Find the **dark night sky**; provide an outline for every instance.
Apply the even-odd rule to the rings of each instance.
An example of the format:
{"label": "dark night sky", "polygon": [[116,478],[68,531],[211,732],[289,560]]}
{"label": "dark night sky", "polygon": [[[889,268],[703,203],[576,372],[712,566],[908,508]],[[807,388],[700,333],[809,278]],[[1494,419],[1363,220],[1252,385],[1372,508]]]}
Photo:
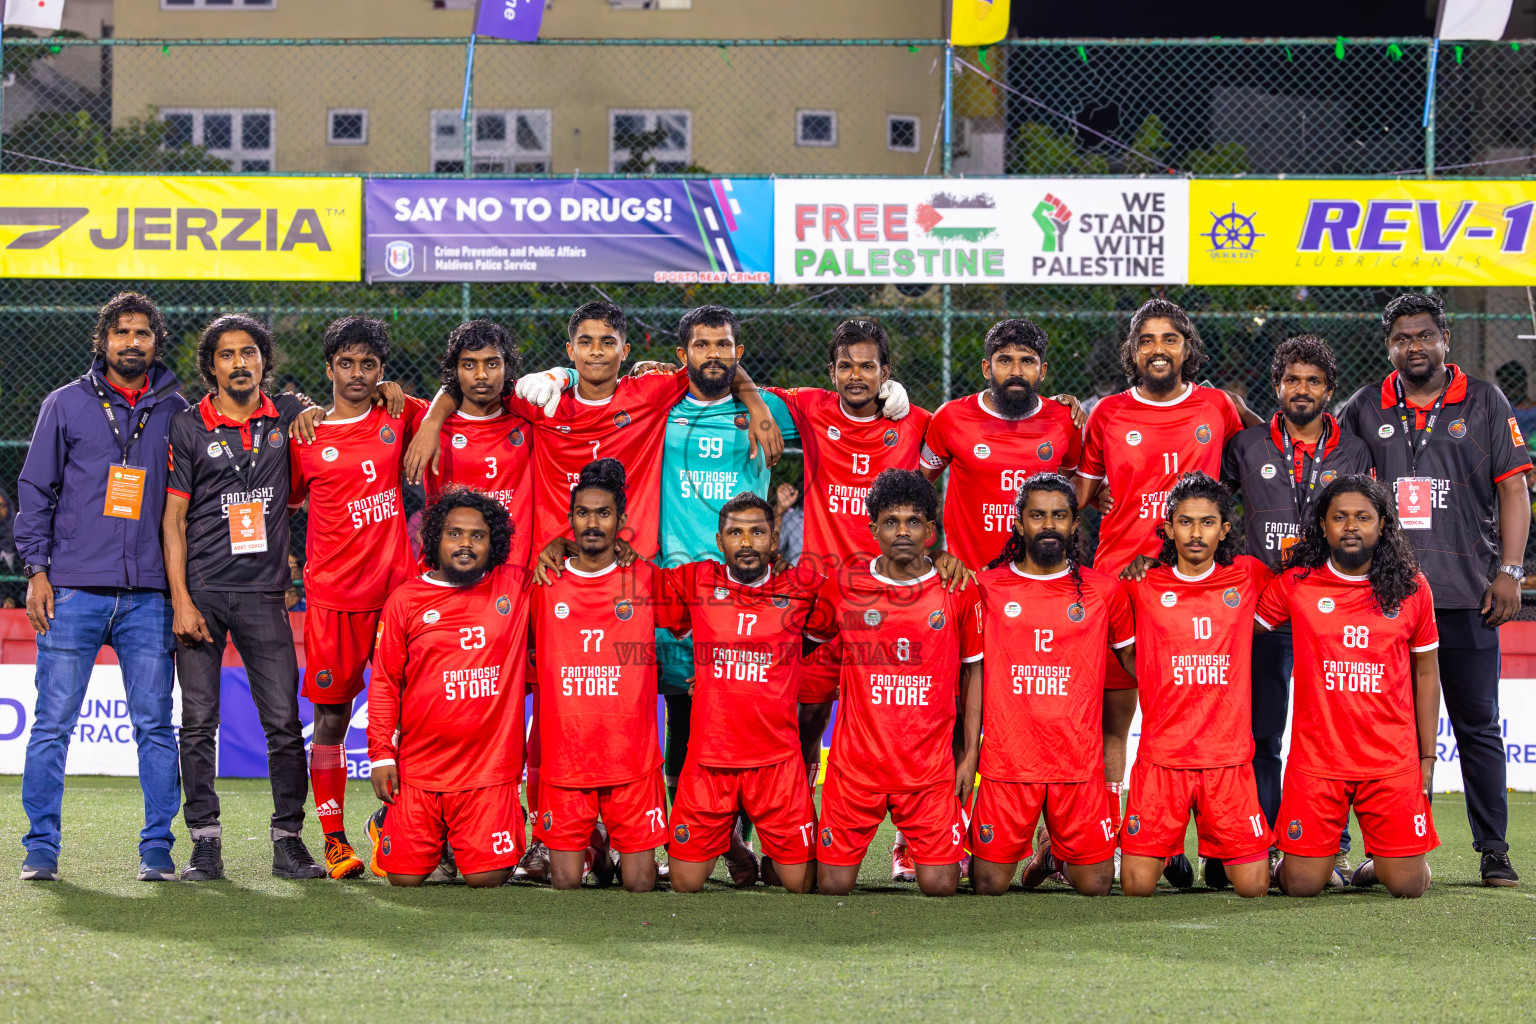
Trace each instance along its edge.
{"label": "dark night sky", "polygon": [[1027,37],[1087,36],[1092,37],[1295,36],[1421,36],[1431,34],[1434,20],[1426,10],[1425,0],[1289,0],[1279,3],[1211,2],[1207,0],[1078,0],[1071,2],[1036,0],[1012,0],[1014,33]]}

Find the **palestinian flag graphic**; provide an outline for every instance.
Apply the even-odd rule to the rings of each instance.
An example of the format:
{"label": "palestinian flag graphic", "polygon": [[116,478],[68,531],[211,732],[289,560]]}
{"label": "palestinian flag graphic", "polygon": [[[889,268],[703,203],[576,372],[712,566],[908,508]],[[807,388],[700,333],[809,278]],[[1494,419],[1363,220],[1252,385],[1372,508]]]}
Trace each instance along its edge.
{"label": "palestinian flag graphic", "polygon": [[999,218],[994,199],[990,194],[982,193],[971,196],[958,196],[945,192],[934,194],[927,202],[917,204],[915,220],[927,237],[939,241],[958,241],[977,243],[997,232]]}

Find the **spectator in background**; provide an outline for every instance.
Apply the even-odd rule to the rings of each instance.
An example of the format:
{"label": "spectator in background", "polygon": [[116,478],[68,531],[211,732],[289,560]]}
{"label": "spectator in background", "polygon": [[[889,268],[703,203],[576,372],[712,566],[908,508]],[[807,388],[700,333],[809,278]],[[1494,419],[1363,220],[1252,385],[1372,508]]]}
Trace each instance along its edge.
{"label": "spectator in background", "polygon": [[797,564],[802,552],[804,525],[803,509],[796,505],[800,496],[800,489],[795,483],[780,483],[775,491],[774,503],[779,533],[779,552],[791,566]]}
{"label": "spectator in background", "polygon": [[305,610],[306,606],[303,588],[303,576],[302,563],[298,555],[290,551],[288,558],[289,569],[292,584],[285,594],[285,607],[288,612],[301,612]]}
{"label": "spectator in background", "polygon": [[[14,541],[14,510],[7,494],[0,489],[0,576],[16,576],[21,574],[22,563]],[[9,591],[13,584],[5,584],[1,592],[8,598],[15,596]]]}
{"label": "spectator in background", "polygon": [[57,880],[66,756],[99,649],[111,644],[120,662],[128,711],[138,748],[139,777],[145,804],[145,823],[140,835],[140,880],[174,879],[172,824],[180,804],[176,738],[172,726],[173,659],[172,616],[159,536],[167,482],[167,437],[171,419],[186,408],[176,376],[160,360],[168,335],[165,319],[148,297],[122,292],[99,310],[90,371],[44,398],[21,475],[14,538],[28,580],[26,607],[37,638],[37,700],[22,782],[22,802],[29,819],[22,880]]}
{"label": "spectator in background", "polygon": [[1530,397],[1528,389],[1528,373],[1523,364],[1517,360],[1509,360],[1499,366],[1495,372],[1496,382],[1500,390],[1510,402],[1517,424],[1525,438],[1528,451],[1536,451],[1530,446],[1536,443],[1533,433],[1536,429],[1536,401]]}

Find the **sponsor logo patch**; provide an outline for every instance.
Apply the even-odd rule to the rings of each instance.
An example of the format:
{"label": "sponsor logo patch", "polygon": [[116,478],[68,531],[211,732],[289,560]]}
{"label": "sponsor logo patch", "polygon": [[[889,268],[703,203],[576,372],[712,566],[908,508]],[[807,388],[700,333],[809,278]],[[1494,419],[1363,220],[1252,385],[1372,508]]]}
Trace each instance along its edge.
{"label": "sponsor logo patch", "polygon": [[277,429],[273,429],[268,436],[268,441],[269,445],[275,448],[283,445],[285,438],[281,430]]}
{"label": "sponsor logo patch", "polygon": [[524,441],[524,436],[522,432],[519,428],[514,428],[507,434],[507,439],[512,446],[519,447],[523,445]]}
{"label": "sponsor logo patch", "polygon": [[788,607],[790,602],[788,597],[781,595],[775,595],[770,599],[775,608],[784,609]]}
{"label": "sponsor logo patch", "polygon": [[622,410],[614,414],[613,421],[616,428],[623,428],[628,426],[631,422],[631,418],[627,411]]}
{"label": "sponsor logo patch", "polygon": [[673,836],[675,840],[680,843],[686,843],[689,839],[689,827],[685,824],[677,824],[673,830]]}
{"label": "sponsor logo patch", "polygon": [[555,617],[562,620],[568,617],[570,613],[570,606],[564,602],[557,602],[553,609]]}
{"label": "sponsor logo patch", "polygon": [[328,446],[322,450],[321,455],[323,461],[330,462],[336,461],[339,457],[339,451],[337,448]]}
{"label": "sponsor logo patch", "polygon": [[875,609],[868,609],[863,614],[863,621],[866,626],[873,627],[878,626],[882,619],[881,612]]}
{"label": "sponsor logo patch", "polygon": [[1333,599],[1328,597],[1323,597],[1318,600],[1317,605],[1318,610],[1323,613],[1330,613],[1334,611],[1335,607],[1335,603]]}
{"label": "sponsor logo patch", "polygon": [[504,595],[498,597],[495,607],[498,613],[502,615],[506,615],[510,614],[511,604],[509,597]]}
{"label": "sponsor logo patch", "polygon": [[1043,462],[1050,460],[1054,450],[1051,442],[1045,441],[1040,444],[1037,448],[1036,454],[1038,459]]}
{"label": "sponsor logo patch", "polygon": [[722,601],[726,600],[730,594],[725,587],[716,587],[713,592],[714,600]]}
{"label": "sponsor logo patch", "polygon": [[1141,433],[1136,430],[1130,430],[1125,436],[1126,443],[1132,446],[1139,446],[1142,442],[1143,438]]}
{"label": "sponsor logo patch", "polygon": [[1176,605],[1178,599],[1176,594],[1171,591],[1164,591],[1160,598],[1160,603],[1165,607],[1172,607]]}
{"label": "sponsor logo patch", "polygon": [[543,813],[541,820],[542,828],[547,832],[552,829],[552,813],[547,811]]}
{"label": "sponsor logo patch", "polygon": [[220,444],[216,442],[208,444],[206,451],[207,455],[211,457],[218,457],[221,453],[222,449]]}
{"label": "sponsor logo patch", "polygon": [[832,440],[839,440],[841,437],[841,431],[835,426],[829,425],[826,429],[826,436]]}
{"label": "sponsor logo patch", "polygon": [[1287,835],[1292,841],[1297,840],[1302,836],[1303,832],[1302,823],[1298,820],[1294,819],[1287,825]]}
{"label": "sponsor logo patch", "polygon": [[1069,620],[1073,622],[1081,622],[1085,616],[1085,611],[1084,607],[1081,603],[1075,602],[1069,605],[1067,613]]}
{"label": "sponsor logo patch", "polygon": [[1209,443],[1212,436],[1211,428],[1206,424],[1201,424],[1196,429],[1195,434],[1197,441],[1203,444]]}
{"label": "sponsor logo patch", "polygon": [[1333,482],[1337,477],[1337,472],[1333,470],[1324,470],[1319,477],[1319,481],[1325,485]]}
{"label": "sponsor logo patch", "polygon": [[1451,437],[1459,439],[1465,436],[1467,432],[1467,426],[1464,419],[1457,419],[1450,423],[1447,430]]}
{"label": "sponsor logo patch", "polygon": [[387,424],[379,430],[379,437],[382,442],[386,444],[394,444],[396,439],[394,431]]}
{"label": "sponsor logo patch", "polygon": [[1003,611],[1006,617],[1013,618],[1017,617],[1022,613],[1022,608],[1019,602],[1011,601],[1004,605]]}
{"label": "sponsor logo patch", "polygon": [[430,609],[424,612],[422,619],[424,623],[429,625],[437,622],[440,618],[440,612],[435,609]]}
{"label": "sponsor logo patch", "polygon": [[749,417],[744,413],[738,413],[734,418],[733,422],[736,428],[744,430],[748,428],[749,424]]}
{"label": "sponsor logo patch", "polygon": [[1126,830],[1128,834],[1133,836],[1139,834],[1141,826],[1140,818],[1138,814],[1132,814],[1127,817],[1127,823]]}
{"label": "sponsor logo patch", "polygon": [[1223,601],[1226,606],[1232,608],[1237,608],[1240,603],[1240,594],[1237,588],[1233,587],[1226,590],[1223,595]]}
{"label": "sponsor logo patch", "polygon": [[633,617],[634,609],[632,602],[626,599],[620,599],[615,604],[615,616],[621,621],[627,621]]}
{"label": "sponsor logo patch", "polygon": [[943,610],[935,610],[928,618],[928,624],[931,629],[940,630],[944,628],[945,622],[945,616]]}
{"label": "sponsor logo patch", "polygon": [[978,443],[973,448],[973,454],[980,459],[986,459],[990,457],[991,451],[990,447],[983,443]]}
{"label": "sponsor logo patch", "polygon": [[833,831],[828,827],[822,829],[820,835],[820,839],[822,847],[830,847],[833,842]]}
{"label": "sponsor logo patch", "polygon": [[459,432],[451,436],[451,444],[456,449],[461,450],[467,447],[468,441],[467,437]]}
{"label": "sponsor logo patch", "polygon": [[1382,424],[1377,431],[1378,437],[1383,439],[1390,438],[1396,430],[1392,424]]}
{"label": "sponsor logo patch", "polygon": [[992,842],[995,834],[994,826],[990,824],[981,824],[978,828],[978,837],[981,843],[986,844]]}
{"label": "sponsor logo patch", "polygon": [[1265,463],[1260,470],[1260,474],[1263,479],[1268,480],[1274,479],[1277,475],[1278,471],[1276,466],[1272,463]]}
{"label": "sponsor logo patch", "polygon": [[329,670],[322,670],[316,674],[316,685],[322,689],[327,689],[332,685],[334,680],[333,673]]}
{"label": "sponsor logo patch", "polygon": [[899,435],[896,429],[892,428],[885,431],[882,438],[884,446],[889,447],[893,447],[898,443]]}

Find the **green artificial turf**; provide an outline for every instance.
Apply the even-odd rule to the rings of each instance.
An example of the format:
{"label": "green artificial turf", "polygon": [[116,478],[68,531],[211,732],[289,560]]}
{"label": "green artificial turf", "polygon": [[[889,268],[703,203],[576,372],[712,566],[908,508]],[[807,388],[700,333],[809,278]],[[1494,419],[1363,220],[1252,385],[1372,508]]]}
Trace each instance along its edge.
{"label": "green artificial turf", "polygon": [[[1089,900],[1056,886],[994,898],[927,899],[888,880],[889,825],[863,865],[864,890],[842,898],[716,888],[691,896],[587,888],[574,894],[518,885],[482,892],[455,886],[396,891],[377,880],[290,882],[272,879],[265,823],[271,803],[264,779],[221,782],[228,882],[149,884],[134,880],[140,801],[135,779],[74,778],[67,793],[60,883],[18,882],[24,822],[16,777],[0,777],[0,831],[13,837],[0,886],[0,1019],[24,1021],[350,1021],[369,1024],[465,1020],[739,1020],[903,1021],[951,1020],[1536,1021],[1536,795],[1512,793],[1510,841],[1528,882],[1517,890],[1481,888],[1460,797],[1435,800],[1442,847],[1431,856],[1435,885],[1420,901],[1394,901],[1381,890],[1329,892],[1314,900],[1244,899],[1205,891]],[[351,786],[349,818],[358,823],[374,803],[366,784]],[[188,854],[184,828],[178,823],[177,863]]]}

